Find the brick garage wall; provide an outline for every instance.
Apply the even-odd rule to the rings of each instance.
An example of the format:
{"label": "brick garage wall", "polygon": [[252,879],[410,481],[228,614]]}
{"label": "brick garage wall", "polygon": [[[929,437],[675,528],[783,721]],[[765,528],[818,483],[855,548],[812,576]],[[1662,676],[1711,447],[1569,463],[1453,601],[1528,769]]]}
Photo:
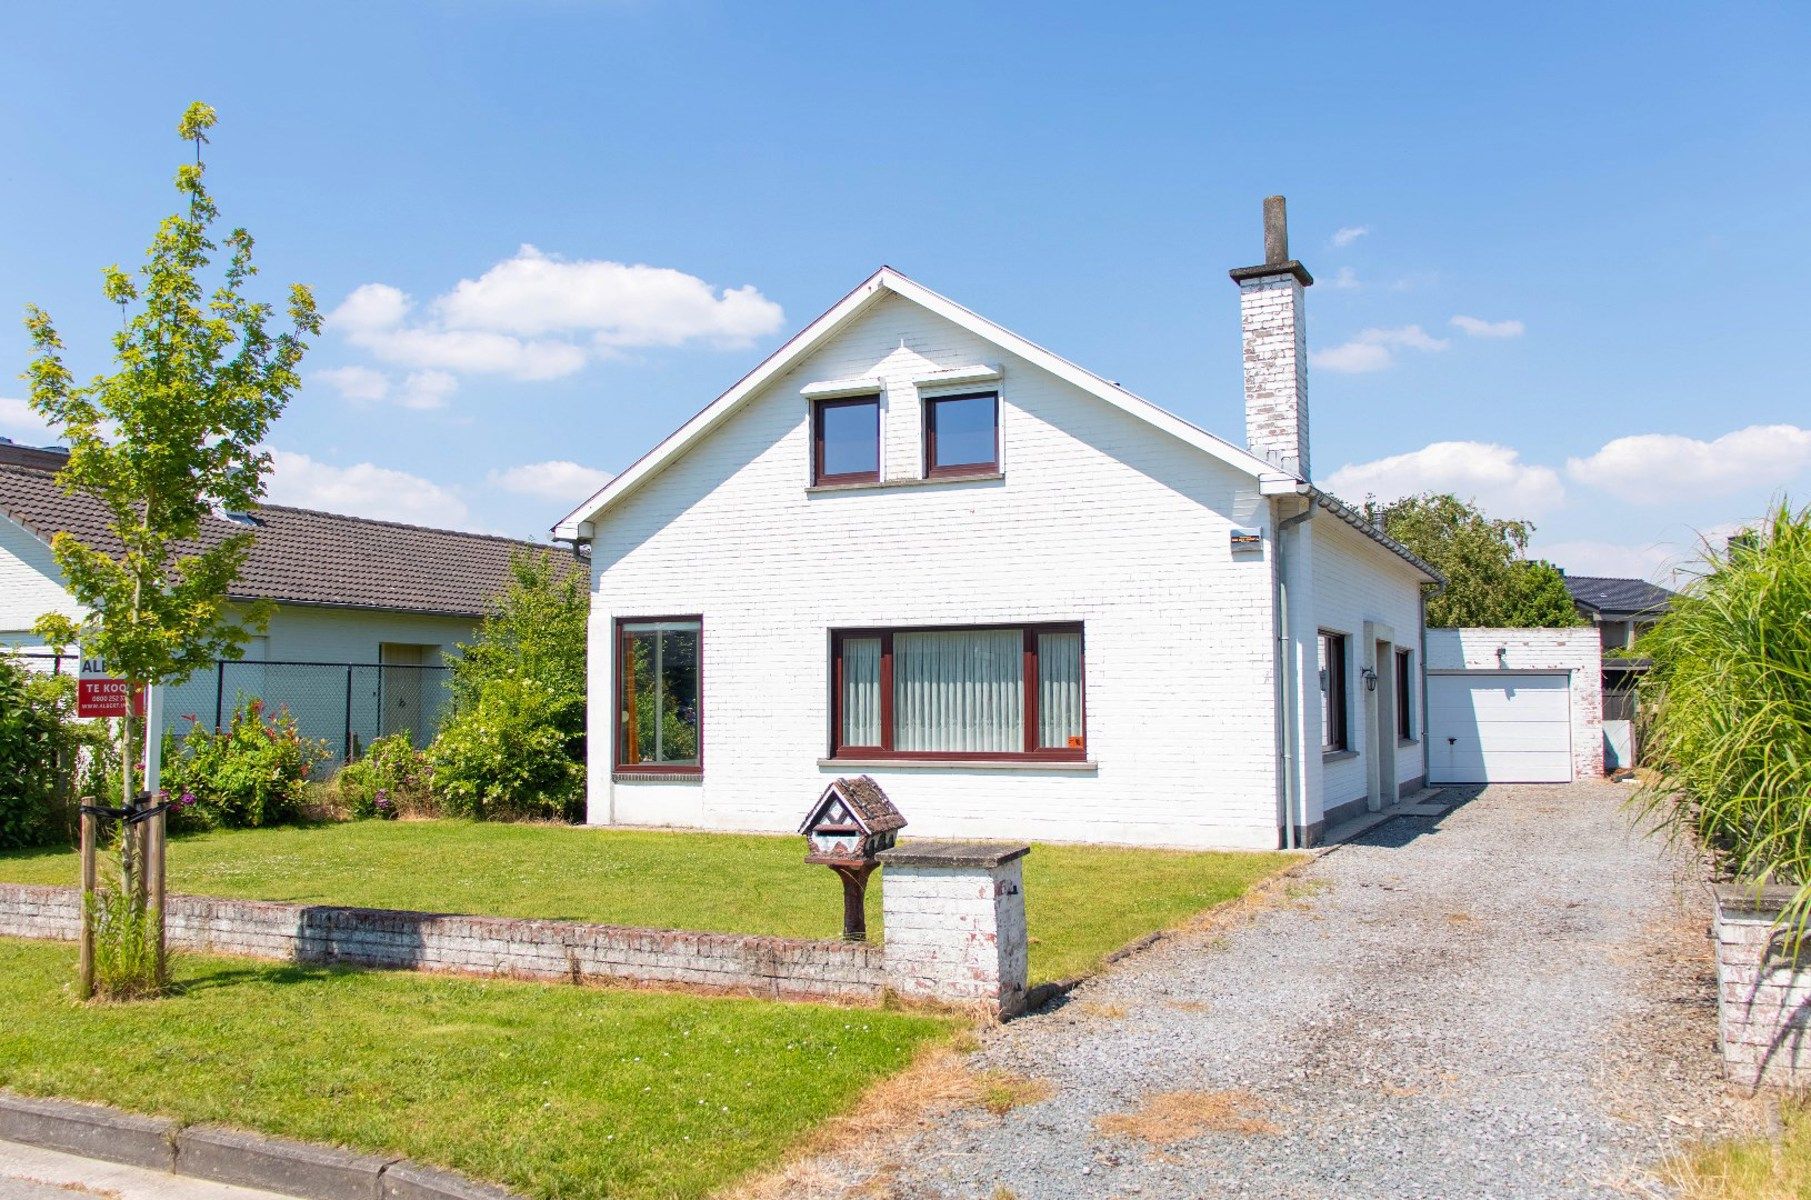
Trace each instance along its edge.
{"label": "brick garage wall", "polygon": [[1811,949],[1790,957],[1783,952],[1781,935],[1774,923],[1790,894],[1783,889],[1770,889],[1757,899],[1751,889],[1719,887],[1716,926],[1720,1030],[1726,1077],[1740,1084],[1803,1088],[1811,1085]]}
{"label": "brick garage wall", "polygon": [[[1428,630],[1428,671],[1493,671],[1502,667],[1512,670],[1569,670],[1573,769],[1577,779],[1595,779],[1603,775],[1602,690],[1602,650],[1598,631],[1591,627],[1556,629],[1473,628]],[[1500,646],[1506,653],[1500,662],[1496,653]]]}
{"label": "brick garage wall", "polygon": [[[874,1000],[888,984],[881,948],[864,944],[593,925],[568,922],[465,916],[174,896],[169,898],[168,935],[173,946],[193,951],[285,960],[555,980],[602,980],[687,986],[789,999]],[[65,940],[79,937],[79,892],[74,889],[0,884],[0,935]]]}
{"label": "brick garage wall", "polygon": [[[740,409],[698,446],[624,499],[599,525],[592,550],[590,822],[791,832],[804,808],[838,774],[871,773],[910,820],[913,835],[1071,840],[1271,849],[1278,843],[1271,565],[1266,554],[1232,555],[1232,526],[1268,527],[1270,509],[1251,478],[904,300],[890,296]],[[842,627],[1083,621],[1089,767],[819,766],[828,751],[829,630]],[[612,780],[614,618],[702,615],[703,775],[689,783]],[[922,396],[912,380],[927,371],[979,364],[1000,364],[1002,480],[923,484]],[[886,488],[808,492],[811,452],[805,384],[854,376],[882,379],[881,446]]]}

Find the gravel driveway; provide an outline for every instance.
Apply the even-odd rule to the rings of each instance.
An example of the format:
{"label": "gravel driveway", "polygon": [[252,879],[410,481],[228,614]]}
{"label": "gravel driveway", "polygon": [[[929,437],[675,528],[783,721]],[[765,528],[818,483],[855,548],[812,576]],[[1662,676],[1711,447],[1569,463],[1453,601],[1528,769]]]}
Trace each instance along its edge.
{"label": "gravel driveway", "polygon": [[883,1166],[834,1160],[815,1164],[832,1195],[852,1187],[869,1196],[916,1197],[1556,1197],[1666,1194],[1647,1170],[1689,1139],[1725,1132],[1752,1119],[1750,1107],[1717,1081],[1714,987],[1702,896],[1660,844],[1630,832],[1623,786],[1593,783],[1452,790],[1439,799],[1459,804],[1441,817],[1401,817],[1320,858],[1281,887],[1272,904],[1214,927],[1168,939],[1120,963],[1064,1000],[988,1035],[976,1065],[1048,1082],[1050,1095],[998,1117],[974,1110],[942,1115],[890,1149]]}

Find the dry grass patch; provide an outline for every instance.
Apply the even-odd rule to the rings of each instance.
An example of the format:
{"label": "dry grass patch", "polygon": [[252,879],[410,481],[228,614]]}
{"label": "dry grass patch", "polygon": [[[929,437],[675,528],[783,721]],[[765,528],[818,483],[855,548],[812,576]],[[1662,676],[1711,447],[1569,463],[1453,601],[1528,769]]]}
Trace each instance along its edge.
{"label": "dry grass patch", "polygon": [[1270,1136],[1282,1133],[1280,1127],[1258,1115],[1266,1105],[1249,1091],[1229,1090],[1212,1092],[1170,1092],[1149,1096],[1134,1113],[1105,1115],[1096,1119],[1095,1128],[1100,1135],[1131,1137],[1158,1146],[1189,1140],[1206,1133],[1229,1133],[1247,1136]]}
{"label": "dry grass patch", "polygon": [[[775,1170],[746,1179],[719,1194],[719,1200],[803,1200],[808,1197],[854,1195],[889,1196],[897,1168],[880,1159],[916,1128],[957,1109],[979,1107],[997,1116],[1048,1097],[1054,1090],[1048,1081],[1025,1078],[1005,1072],[976,1072],[967,1065],[966,1055],[976,1047],[973,1038],[927,1048],[906,1070],[871,1087],[851,1111],[822,1123],[795,1148],[787,1161]],[[847,1193],[847,1184],[819,1160],[855,1151],[876,1173],[861,1187]]]}
{"label": "dry grass patch", "polygon": [[1166,1002],[1167,1006],[1178,1011],[1190,1013],[1206,1013],[1212,1011],[1212,1004],[1206,1001],[1190,1000],[1171,1000]]}
{"label": "dry grass patch", "polygon": [[1098,1001],[1082,1001],[1077,1006],[1077,1011],[1084,1015],[1113,1020],[1124,1019],[1128,1014],[1128,1010],[1122,1004]]}

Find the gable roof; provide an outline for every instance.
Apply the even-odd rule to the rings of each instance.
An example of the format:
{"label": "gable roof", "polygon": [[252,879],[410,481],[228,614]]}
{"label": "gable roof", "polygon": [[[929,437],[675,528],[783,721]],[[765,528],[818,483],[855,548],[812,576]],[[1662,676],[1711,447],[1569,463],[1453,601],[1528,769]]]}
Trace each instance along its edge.
{"label": "gable roof", "polygon": [[1642,579],[1565,575],[1564,581],[1574,603],[1598,615],[1619,618],[1659,615],[1665,611],[1674,595],[1670,590]]}
{"label": "gable roof", "polygon": [[[241,600],[267,599],[286,604],[478,617],[507,582],[510,556],[525,549],[547,554],[559,553],[544,545],[494,536],[443,530],[275,505],[263,505],[244,524],[221,516],[206,516],[194,549],[204,549],[249,528],[256,536],[230,597]],[[0,463],[0,512],[47,545],[57,531],[68,531],[89,545],[113,555],[122,550],[106,507],[91,496],[66,494],[48,470]]]}

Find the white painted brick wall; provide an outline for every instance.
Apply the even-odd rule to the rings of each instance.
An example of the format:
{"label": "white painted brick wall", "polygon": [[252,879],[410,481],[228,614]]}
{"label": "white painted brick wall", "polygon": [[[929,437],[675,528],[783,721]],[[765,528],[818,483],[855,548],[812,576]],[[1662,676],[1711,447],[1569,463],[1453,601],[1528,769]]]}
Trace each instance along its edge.
{"label": "white painted brick wall", "polygon": [[[1471,670],[1563,670],[1570,673],[1569,685],[1574,769],[1578,779],[1594,779],[1603,775],[1602,694],[1601,640],[1596,629],[1587,626],[1562,629],[1513,629],[1473,628],[1429,630],[1428,669],[1434,671]],[[1507,652],[1500,661],[1497,652],[1499,647]]]}
{"label": "white painted brick wall", "polygon": [[8,518],[0,516],[0,645],[35,646],[42,642],[28,631],[41,614],[55,611],[79,620],[82,611],[62,587],[60,572],[47,546]]}
{"label": "white painted brick wall", "polygon": [[[1348,742],[1358,756],[1322,763],[1323,811],[1367,796],[1372,722],[1380,719],[1391,734],[1395,730],[1395,712],[1376,713],[1378,693],[1367,692],[1360,673],[1370,660],[1365,647],[1365,622],[1390,627],[1396,647],[1410,650],[1414,683],[1410,702],[1416,741],[1396,747],[1396,780],[1401,787],[1426,776],[1425,738],[1422,727],[1422,709],[1419,583],[1415,571],[1396,555],[1380,553],[1376,543],[1324,509],[1313,519],[1315,612],[1319,627],[1348,637]],[[1394,670],[1393,660],[1378,665],[1378,671]],[[1309,702],[1319,705],[1319,696],[1313,695]]]}
{"label": "white painted brick wall", "polygon": [[[816,765],[828,749],[828,630],[847,626],[1080,620],[1085,623],[1090,773],[870,768],[910,821],[912,834],[1270,848],[1277,838],[1271,576],[1264,556],[1231,556],[1231,525],[1268,527],[1269,509],[1249,478],[902,300],[885,299],[840,338],[754,398],[710,437],[603,517],[594,542],[590,820],[788,832],[838,769]],[[1003,482],[807,494],[809,446],[805,383],[874,374],[886,378],[887,477],[915,477],[921,465],[914,372],[1002,360]],[[703,614],[703,782],[613,782],[613,618]]]}
{"label": "white painted brick wall", "polygon": [[996,866],[954,867],[890,864],[884,868],[883,906],[885,929],[884,960],[890,984],[904,996],[983,1004],[1006,1016],[1023,1009],[1028,986],[1028,937],[1025,917],[1021,857]]}

